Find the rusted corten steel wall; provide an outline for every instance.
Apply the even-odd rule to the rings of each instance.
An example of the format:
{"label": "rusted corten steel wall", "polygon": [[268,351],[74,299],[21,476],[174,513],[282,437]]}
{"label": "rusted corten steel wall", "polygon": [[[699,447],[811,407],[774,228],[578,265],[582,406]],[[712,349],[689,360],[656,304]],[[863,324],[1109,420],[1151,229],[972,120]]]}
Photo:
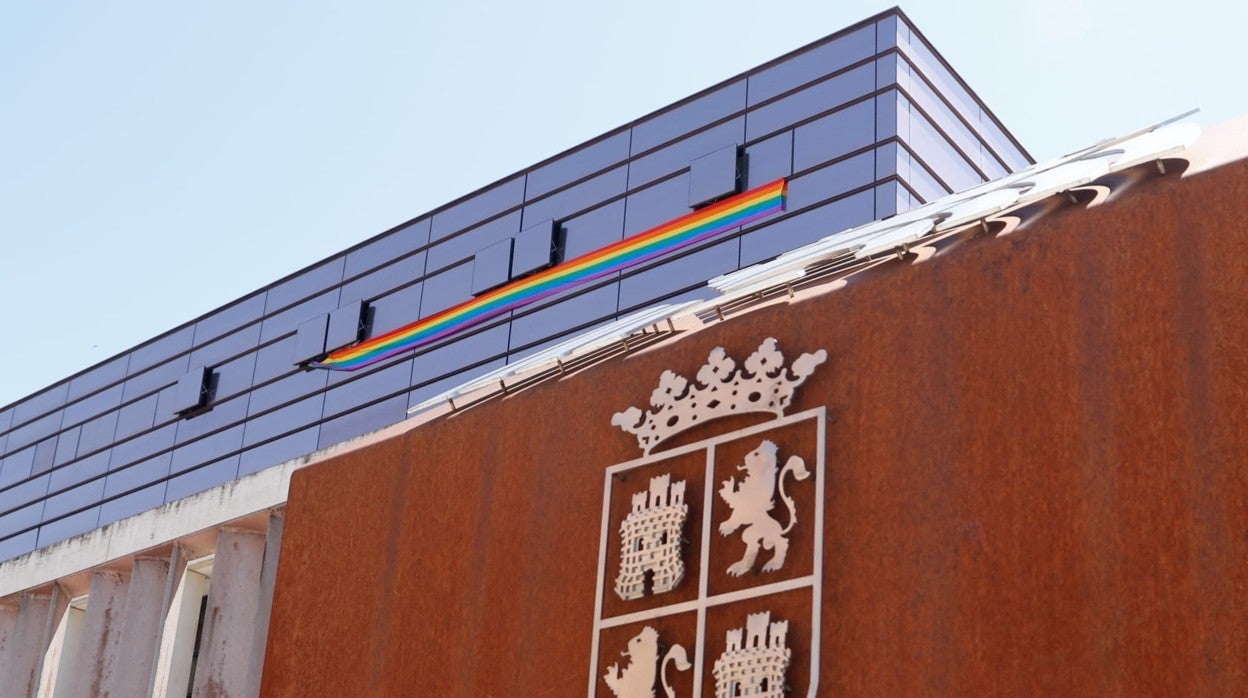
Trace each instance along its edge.
{"label": "rusted corten steel wall", "polygon": [[609,425],[613,412],[645,402],[666,367],[691,377],[717,344],[741,360],[772,335],[788,356],[825,347],[831,358],[800,391],[795,409],[828,406],[821,694],[831,695],[1245,695],[1248,669],[1248,263],[1248,166],[1240,162],[1200,176],[1145,182],[1110,204],[1061,211],[1010,237],[974,241],[921,265],[899,265],[822,297],[749,313],[664,346],[496,401],[294,475],[263,683],[265,695],[583,696],[589,671],[604,467],[639,456],[634,440]]}

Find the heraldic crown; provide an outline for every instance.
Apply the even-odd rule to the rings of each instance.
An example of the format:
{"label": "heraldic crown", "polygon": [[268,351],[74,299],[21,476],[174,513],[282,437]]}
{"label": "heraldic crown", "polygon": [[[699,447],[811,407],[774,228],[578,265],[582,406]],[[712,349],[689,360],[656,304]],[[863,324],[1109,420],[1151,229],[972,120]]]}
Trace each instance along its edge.
{"label": "heraldic crown", "polygon": [[828,356],[825,350],[801,354],[787,371],[775,338],[767,338],[745,362],[742,371],[721,346],[712,350],[705,365],[696,373],[697,385],[670,370],[664,371],[651,397],[652,410],[644,412],[635,406],[613,415],[612,424],[636,436],[639,446],[647,456],[661,442],[699,424],[734,414],[765,412],[781,417],[792,401],[795,391]]}

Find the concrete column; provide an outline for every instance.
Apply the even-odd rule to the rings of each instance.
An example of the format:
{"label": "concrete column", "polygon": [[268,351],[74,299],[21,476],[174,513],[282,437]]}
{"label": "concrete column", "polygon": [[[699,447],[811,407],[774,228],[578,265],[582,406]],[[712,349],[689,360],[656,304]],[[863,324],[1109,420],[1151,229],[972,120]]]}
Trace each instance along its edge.
{"label": "concrete column", "polygon": [[53,696],[66,648],[65,643],[68,636],[70,615],[69,610],[70,594],[58,583],[53,585],[52,595],[45,623],[43,647],[44,651],[40,659],[38,686],[36,695],[41,698]]}
{"label": "concrete column", "polygon": [[239,698],[246,696],[248,675],[255,633],[255,626],[259,603],[259,587],[264,555],[265,535],[249,530],[224,528],[219,531],[205,616],[198,663],[195,671],[193,695],[197,698]]}
{"label": "concrete column", "polygon": [[4,674],[0,678],[0,695],[25,698],[33,695],[37,687],[40,666],[47,643],[48,614],[51,604],[51,594],[22,594],[11,641],[7,645],[4,664]]}
{"label": "concrete column", "polygon": [[260,580],[258,607],[245,697],[256,698],[260,695],[260,691],[275,584],[280,556],[281,542],[284,529],[284,510],[271,512],[265,542],[265,548]]}
{"label": "concrete column", "polygon": [[127,671],[126,667],[119,665],[117,661],[118,643],[125,613],[127,580],[125,575],[115,571],[98,571],[93,574],[89,589],[86,613],[78,645],[73,674],[62,679],[70,681],[68,696],[85,698],[100,696],[114,671]]}
{"label": "concrete column", "polygon": [[170,560],[168,576],[166,582],[166,603],[168,611],[163,622],[162,635],[152,677],[150,695],[154,698],[184,698],[190,685],[191,659],[196,637],[201,599],[207,596],[209,588],[209,578],[199,572],[186,568],[192,555],[179,544],[175,544]]}
{"label": "concrete column", "polygon": [[10,687],[4,682],[9,672],[9,666],[12,660],[12,653],[16,651],[18,622],[20,605],[0,604],[0,695],[8,695]]}
{"label": "concrete column", "polygon": [[139,558],[134,562],[126,592],[124,611],[116,649],[115,666],[120,668],[103,678],[99,695],[123,698],[146,695],[150,687],[153,666],[158,653],[163,620],[165,615],[165,590],[169,567],[167,559]]}

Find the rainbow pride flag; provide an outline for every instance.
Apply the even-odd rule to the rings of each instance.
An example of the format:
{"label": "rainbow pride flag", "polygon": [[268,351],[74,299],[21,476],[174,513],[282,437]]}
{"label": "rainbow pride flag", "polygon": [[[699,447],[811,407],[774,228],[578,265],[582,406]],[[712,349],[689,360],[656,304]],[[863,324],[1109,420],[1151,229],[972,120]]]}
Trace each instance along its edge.
{"label": "rainbow pride flag", "polygon": [[450,336],[489,319],[517,309],[546,297],[636,265],[715,236],[734,228],[784,210],[787,191],[787,180],[780,180],[734,196],[556,266],[517,280],[416,322],[330,353],[321,360],[309,363],[311,367],[335,370],[354,370]]}

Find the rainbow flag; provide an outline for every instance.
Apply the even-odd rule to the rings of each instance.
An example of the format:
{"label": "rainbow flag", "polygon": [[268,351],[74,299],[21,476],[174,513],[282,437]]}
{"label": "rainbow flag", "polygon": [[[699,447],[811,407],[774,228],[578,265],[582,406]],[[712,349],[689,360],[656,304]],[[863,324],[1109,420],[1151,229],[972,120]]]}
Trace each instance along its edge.
{"label": "rainbow flag", "polygon": [[330,353],[321,360],[309,363],[311,367],[335,370],[354,370],[450,336],[489,319],[603,276],[625,269],[715,236],[734,228],[784,210],[788,181],[780,180],[734,196],[556,266],[517,280],[416,322]]}

